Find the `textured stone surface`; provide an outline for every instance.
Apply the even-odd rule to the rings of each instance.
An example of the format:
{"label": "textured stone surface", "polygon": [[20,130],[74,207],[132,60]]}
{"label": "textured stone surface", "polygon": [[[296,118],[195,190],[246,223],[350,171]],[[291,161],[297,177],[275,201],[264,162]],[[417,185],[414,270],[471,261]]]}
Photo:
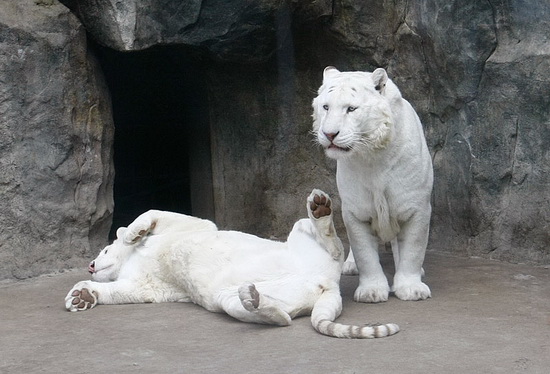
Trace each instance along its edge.
{"label": "textured stone surface", "polygon": [[[432,1],[417,2],[364,1],[311,2],[223,2],[194,2],[182,12],[172,11],[180,2],[126,2],[125,8],[115,10],[109,1],[88,2],[89,6],[77,8],[95,39],[117,49],[141,49],[153,43],[180,43],[205,47],[218,59],[245,62],[270,58],[266,63],[253,65],[218,63],[208,66],[213,147],[216,215],[222,225],[277,236],[300,210],[299,195],[316,184],[334,193],[333,167],[311,143],[309,133],[309,103],[320,83],[320,72],[325,65],[335,65],[342,70],[369,70],[384,66],[421,116],[434,160],[435,176],[431,247],[471,255],[480,255],[509,260],[545,263],[549,261],[548,163],[549,81],[547,74],[550,59],[548,43],[550,5],[544,2],[498,1]],[[136,14],[120,22],[116,19],[125,12]],[[166,14],[171,12],[175,14],[169,21]],[[132,28],[131,36],[124,31]]]}
{"label": "textured stone surface", "polygon": [[[245,67],[215,71],[211,84],[215,91],[212,104],[214,133],[223,156],[217,162],[224,167],[218,174],[223,180],[218,183],[226,198],[218,206],[225,207],[238,200],[241,210],[222,209],[225,223],[239,222],[243,228],[255,227],[259,221],[252,218],[254,206],[262,206],[261,212],[269,212],[273,226],[258,228],[259,232],[276,232],[280,224],[299,211],[297,195],[315,184],[334,192],[331,166],[311,144],[307,132],[309,102],[320,83],[321,68],[334,64],[342,70],[369,70],[381,66],[386,68],[405,96],[416,108],[423,122],[434,161],[435,176],[432,228],[430,248],[512,261],[546,263],[550,261],[549,163],[550,81],[546,73],[550,67],[550,54],[548,41],[550,5],[541,2],[526,4],[518,1],[496,2],[426,1],[396,5],[392,2],[337,2],[330,22],[318,26],[311,35],[304,29],[293,30],[293,61],[276,59],[261,73]],[[232,87],[231,101],[222,95],[223,87]],[[242,161],[246,162],[243,170],[230,167]],[[288,55],[282,47],[277,57]],[[282,202],[291,208],[280,208]]]}
{"label": "textured stone surface", "polygon": [[290,7],[301,14],[300,21],[314,20],[321,16],[330,14],[332,4],[329,0],[313,1],[297,1],[265,0],[258,1],[226,0],[203,1],[199,0],[184,1],[166,0],[93,0],[89,1],[67,0],[63,1],[79,15],[83,23],[95,39],[104,45],[119,50],[139,50],[160,44],[181,44],[204,47],[217,56],[226,60],[245,61],[258,61],[270,56],[276,48],[276,30],[281,12]]}
{"label": "textured stone surface", "polygon": [[108,91],[104,85],[97,65],[86,49],[86,33],[78,20],[67,8],[56,2],[52,5],[30,0],[10,0],[0,2],[0,170],[0,278],[22,278],[58,269],[79,265],[105,243],[113,206],[112,197],[112,141],[113,129]]}
{"label": "textured stone surface", "polygon": [[[550,127],[550,3],[514,0],[459,1],[437,0],[400,2],[388,1],[194,1],[100,0],[86,1],[62,0],[77,14],[93,39],[106,46],[122,51],[138,51],[152,46],[177,44],[195,47],[208,80],[215,214],[218,225],[268,236],[282,237],[296,217],[304,214],[303,194],[315,186],[335,195],[334,165],[312,141],[310,104],[321,81],[322,68],[333,64],[341,70],[370,70],[383,66],[421,116],[434,162],[435,179],[430,249],[521,262],[550,263],[549,159]],[[0,2],[1,81],[2,142],[0,160],[4,171],[1,184],[3,201],[0,273],[22,277],[53,264],[69,263],[73,256],[86,256],[93,241],[104,240],[99,227],[107,223],[111,207],[110,110],[93,62],[86,54],[83,27],[60,5],[40,6],[29,0]],[[42,253],[29,249],[39,240]]]}

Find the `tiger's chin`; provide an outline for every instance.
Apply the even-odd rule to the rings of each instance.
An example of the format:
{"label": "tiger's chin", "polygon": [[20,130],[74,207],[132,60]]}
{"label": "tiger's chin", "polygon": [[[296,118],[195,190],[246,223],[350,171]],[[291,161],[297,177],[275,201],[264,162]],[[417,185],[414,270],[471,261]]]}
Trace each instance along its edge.
{"label": "tiger's chin", "polygon": [[329,146],[325,147],[325,153],[327,157],[338,160],[339,159],[347,158],[348,157],[353,153],[351,148],[346,148],[340,147],[334,144],[330,144]]}

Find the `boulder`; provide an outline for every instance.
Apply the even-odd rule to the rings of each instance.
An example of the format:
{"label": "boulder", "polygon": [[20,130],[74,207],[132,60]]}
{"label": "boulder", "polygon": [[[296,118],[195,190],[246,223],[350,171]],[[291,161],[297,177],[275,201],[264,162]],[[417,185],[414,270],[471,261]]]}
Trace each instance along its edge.
{"label": "boulder", "polygon": [[300,15],[300,23],[330,15],[332,5],[329,0],[313,1],[293,1],[289,2],[277,0],[244,1],[238,0],[210,1],[195,0],[187,1],[163,0],[93,0],[89,1],[67,0],[65,2],[80,18],[94,39],[105,46],[122,51],[133,51],[145,49],[155,45],[178,44],[205,48],[221,59],[242,62],[246,61],[251,62],[264,60],[273,54],[276,48],[276,29],[289,8]]}
{"label": "boulder", "polygon": [[61,3],[29,0],[8,0],[0,4],[0,139],[0,278],[23,278],[74,266],[82,266],[106,241],[113,208],[112,194],[113,180],[112,154],[113,126],[108,90],[103,81],[101,70],[86,46],[86,32],[77,18]]}

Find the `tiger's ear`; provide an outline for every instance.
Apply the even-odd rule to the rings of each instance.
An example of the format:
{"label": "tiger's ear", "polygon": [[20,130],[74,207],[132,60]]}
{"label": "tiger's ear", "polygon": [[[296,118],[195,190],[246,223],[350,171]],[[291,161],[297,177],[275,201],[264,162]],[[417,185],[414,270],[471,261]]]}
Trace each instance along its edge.
{"label": "tiger's ear", "polygon": [[117,229],[116,234],[116,235],[118,239],[122,238],[126,230],[126,227],[121,227]]}
{"label": "tiger's ear", "polygon": [[380,94],[384,94],[384,90],[388,79],[388,76],[384,68],[377,68],[372,74],[372,79],[374,83],[375,87],[376,90],[380,92]]}
{"label": "tiger's ear", "polygon": [[325,81],[332,78],[337,74],[341,72],[338,70],[333,66],[328,66],[324,69],[323,74],[323,81]]}

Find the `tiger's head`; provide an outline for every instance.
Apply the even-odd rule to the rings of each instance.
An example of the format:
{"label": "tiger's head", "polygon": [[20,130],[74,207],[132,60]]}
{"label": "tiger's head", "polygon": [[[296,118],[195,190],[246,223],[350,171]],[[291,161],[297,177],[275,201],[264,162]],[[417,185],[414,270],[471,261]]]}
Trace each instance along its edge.
{"label": "tiger's head", "polygon": [[398,89],[388,78],[386,71],[380,68],[371,73],[365,72],[341,72],[331,66],[324,69],[323,78],[323,83],[318,91],[318,95],[313,101],[313,131],[319,143],[324,149],[327,156],[336,159],[340,159],[359,153],[363,154],[385,148],[392,138],[393,120],[391,101],[401,96]]}
{"label": "tiger's head", "polygon": [[128,244],[124,243],[123,235],[126,228],[122,227],[117,230],[117,239],[111,244],[102,249],[97,257],[89,263],[88,270],[92,276],[92,280],[99,282],[109,282],[117,280],[122,266],[127,260],[133,252],[135,245]]}

